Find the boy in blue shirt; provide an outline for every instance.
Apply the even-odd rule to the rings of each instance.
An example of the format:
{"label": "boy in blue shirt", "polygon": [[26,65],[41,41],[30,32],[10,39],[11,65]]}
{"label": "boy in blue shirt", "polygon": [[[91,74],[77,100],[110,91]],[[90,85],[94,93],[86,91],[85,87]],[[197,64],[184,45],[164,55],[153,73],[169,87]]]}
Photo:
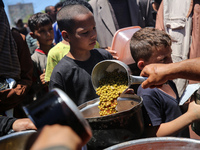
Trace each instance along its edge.
{"label": "boy in blue shirt", "polygon": [[[180,99],[175,85],[172,81],[168,80],[168,82],[159,88],[155,88],[151,89],[151,88],[144,89],[140,86],[138,89],[137,94],[143,98],[144,109],[143,113],[145,125],[145,130],[144,135],[145,137],[158,136],[172,136],[185,137],[189,137],[189,133],[188,126],[194,121],[200,119],[198,115],[200,112],[200,106],[194,103],[189,104],[189,108],[187,112],[183,114],[179,106],[179,101]],[[132,36],[130,44],[131,53],[133,58],[136,62],[141,71],[146,65],[154,63],[160,63],[165,64],[172,63],[171,54],[172,50],[171,49],[171,40],[170,36],[163,31],[158,30],[153,28],[143,28],[138,31]]]}

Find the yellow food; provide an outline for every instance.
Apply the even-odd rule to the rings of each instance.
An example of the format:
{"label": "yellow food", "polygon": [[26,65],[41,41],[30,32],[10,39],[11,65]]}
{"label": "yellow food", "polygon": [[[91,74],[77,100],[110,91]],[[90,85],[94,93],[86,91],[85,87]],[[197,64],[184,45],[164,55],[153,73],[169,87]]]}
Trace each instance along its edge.
{"label": "yellow food", "polygon": [[97,95],[101,96],[100,97],[100,100],[98,108],[100,109],[99,114],[100,112],[100,116],[103,116],[115,113],[117,112],[116,108],[117,104],[117,99],[120,95],[128,86],[127,74],[123,72],[119,72],[118,69],[117,69],[112,72],[105,72],[105,76],[99,81],[99,86],[96,90]]}

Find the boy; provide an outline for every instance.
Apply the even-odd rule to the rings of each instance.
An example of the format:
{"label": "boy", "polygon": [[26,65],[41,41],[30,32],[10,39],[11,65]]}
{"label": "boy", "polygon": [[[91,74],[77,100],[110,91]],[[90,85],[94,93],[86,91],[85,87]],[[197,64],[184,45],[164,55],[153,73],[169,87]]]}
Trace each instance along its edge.
{"label": "boy", "polygon": [[[144,134],[145,137],[154,136],[172,136],[185,137],[189,137],[189,132],[187,127],[194,121],[200,119],[200,106],[199,106],[193,102],[189,104],[189,110],[183,115],[179,106],[179,98],[177,90],[175,84],[170,80],[160,88],[149,89],[151,88],[144,89],[140,86],[138,89],[137,94],[143,98],[144,110],[144,114],[145,130]],[[133,58],[136,62],[141,71],[146,65],[154,63],[161,63],[166,64],[172,62],[171,55],[172,50],[171,49],[171,40],[170,36],[163,31],[157,30],[153,28],[143,28],[135,33],[132,37],[130,43],[131,53]]]}
{"label": "boy", "polygon": [[[47,63],[45,75],[45,82],[49,83],[51,75],[54,68],[57,64],[69,51],[70,47],[68,42],[63,39],[62,41],[57,44],[49,51],[47,59]],[[68,0],[64,2],[63,6],[67,5],[71,5],[80,4],[88,8],[91,12],[93,11],[91,6],[87,1],[83,0]],[[60,30],[58,28],[57,21],[56,23],[56,27],[59,31],[61,37],[62,36]],[[95,47],[95,48],[99,48],[99,45],[97,41]],[[55,32],[55,30],[54,29],[54,40],[55,38],[55,34],[59,34]]]}
{"label": "boy", "polygon": [[[53,46],[52,44],[54,37],[54,35],[52,25],[53,22],[50,16],[46,13],[36,13],[29,18],[28,23],[30,30],[31,30],[30,35],[34,38],[36,38],[39,44],[39,48],[35,50],[34,54],[31,56],[33,63],[34,67],[34,71],[33,76],[35,81],[32,87],[32,88],[34,91],[38,91],[43,87],[41,83],[42,80],[43,82],[45,75],[45,71],[47,60],[47,55],[49,51],[52,47]],[[37,93],[37,98],[38,98],[47,92],[47,91],[48,90],[44,89]]]}
{"label": "boy", "polygon": [[62,58],[62,59],[55,67],[50,78],[49,89],[55,88],[56,87],[61,89],[74,101],[77,106],[87,101],[98,97],[93,87],[91,80],[91,73],[94,66],[99,62],[106,59],[111,59],[113,58],[111,54],[105,50],[101,49],[93,49],[96,42],[96,37],[97,37],[94,18],[92,12],[84,6],[79,4],[73,5],[66,5],[58,12],[57,17],[58,26],[62,33],[63,39],[68,42],[69,42],[70,46],[70,50],[68,54]]}

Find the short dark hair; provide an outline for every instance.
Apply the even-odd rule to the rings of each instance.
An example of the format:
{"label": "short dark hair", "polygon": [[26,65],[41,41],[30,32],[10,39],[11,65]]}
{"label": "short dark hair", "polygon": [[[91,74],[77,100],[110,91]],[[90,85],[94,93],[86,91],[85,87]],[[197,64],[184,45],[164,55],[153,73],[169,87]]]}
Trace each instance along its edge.
{"label": "short dark hair", "polygon": [[57,9],[62,7],[64,2],[58,2],[57,4],[56,2],[55,9],[56,13],[58,10]]}
{"label": "short dark hair", "polygon": [[153,52],[153,50],[157,49],[157,48],[162,46],[166,47],[171,46],[171,37],[165,32],[154,28],[148,27],[144,28],[143,28],[133,34],[133,35],[130,42],[130,46],[131,54],[136,63],[138,62],[138,60],[142,58],[143,59],[147,61],[148,61],[151,56]]}
{"label": "short dark hair", "polygon": [[55,7],[51,5],[46,7],[45,8],[45,13],[51,12],[51,7]]}
{"label": "short dark hair", "polygon": [[76,5],[69,5],[63,6],[59,12],[58,11],[57,18],[57,23],[60,30],[61,31],[65,30],[66,31],[70,33],[74,32],[73,31],[73,27],[75,26],[75,22],[74,18],[78,15],[83,14],[87,14],[92,12],[87,8],[85,6],[78,4],[74,4]]}
{"label": "short dark hair", "polygon": [[69,5],[73,5],[77,4],[84,5],[86,7],[93,13],[93,10],[91,5],[85,0],[66,0],[63,4],[63,6]]}
{"label": "short dark hair", "polygon": [[33,32],[37,29],[42,26],[48,25],[49,23],[53,23],[53,22],[51,18],[47,13],[43,13],[39,12],[40,13],[37,13],[31,16],[28,21],[28,25],[31,31]]}

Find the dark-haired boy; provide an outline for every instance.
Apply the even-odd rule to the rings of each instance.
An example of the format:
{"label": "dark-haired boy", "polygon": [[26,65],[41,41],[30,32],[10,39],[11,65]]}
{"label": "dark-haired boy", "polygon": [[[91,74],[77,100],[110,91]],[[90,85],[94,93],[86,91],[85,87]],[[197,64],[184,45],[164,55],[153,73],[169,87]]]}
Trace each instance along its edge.
{"label": "dark-haired boy", "polygon": [[32,88],[34,91],[35,92],[39,91],[41,92],[37,93],[37,98],[39,98],[43,96],[47,91],[47,89],[45,90],[46,89],[39,90],[44,87],[43,86],[40,81],[44,81],[46,64],[47,62],[47,55],[49,51],[53,46],[52,41],[53,43],[54,35],[52,25],[53,22],[52,21],[51,17],[46,13],[36,13],[29,18],[28,23],[30,30],[31,30],[30,35],[34,38],[36,38],[39,44],[39,48],[35,50],[35,51],[31,57],[33,62],[34,68],[34,72],[33,74],[34,80]]}
{"label": "dark-haired boy", "polygon": [[[194,121],[200,119],[200,106],[199,106],[193,102],[189,104],[188,112],[184,113],[183,115],[179,106],[179,96],[175,84],[170,80],[161,87],[152,89],[150,88],[144,89],[140,86],[138,89],[137,94],[143,98],[144,110],[145,133],[144,137],[157,136],[172,136],[185,137],[189,137],[188,126]],[[131,53],[138,66],[141,70],[148,64],[156,63],[167,64],[172,62],[171,55],[172,50],[171,49],[171,40],[170,36],[163,31],[158,30],[153,28],[143,28],[138,31],[132,36],[130,44]]]}
{"label": "dark-haired boy", "polygon": [[[49,83],[51,75],[54,68],[58,63],[69,51],[70,47],[68,42],[63,39],[60,31],[58,27],[58,26],[57,22],[55,22],[53,27],[54,31],[54,39],[57,44],[49,51],[47,59],[47,63],[45,75],[45,82]],[[91,12],[93,11],[91,5],[85,0],[68,0],[63,3],[63,6],[69,5],[73,5],[78,4],[82,5],[88,8]],[[95,47],[95,48],[99,48],[99,45],[97,41]],[[60,40],[56,40],[57,37],[61,36]],[[60,41],[59,42],[59,43],[56,42]]]}
{"label": "dark-haired boy", "polygon": [[65,41],[69,42],[70,46],[70,50],[68,54],[62,58],[62,59],[57,65],[54,69],[51,76],[49,86],[49,90],[56,87],[61,89],[66,92],[69,97],[78,105],[98,97],[92,85],[91,78],[91,73],[94,66],[99,62],[106,59],[111,59],[113,58],[111,54],[105,50],[101,49],[94,49],[94,45],[96,44],[96,39],[97,35],[96,31],[94,18],[92,12],[84,6],[79,4],[74,5],[68,5],[61,8],[57,15],[57,20],[60,31],[61,30],[63,38]]}

